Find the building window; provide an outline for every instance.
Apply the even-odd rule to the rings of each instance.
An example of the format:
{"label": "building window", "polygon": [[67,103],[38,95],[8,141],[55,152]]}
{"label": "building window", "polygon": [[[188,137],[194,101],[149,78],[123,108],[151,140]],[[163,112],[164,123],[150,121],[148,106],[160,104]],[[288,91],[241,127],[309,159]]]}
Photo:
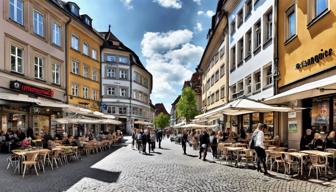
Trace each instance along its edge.
{"label": "building window", "polygon": [[115,95],[115,88],[113,87],[109,87],[108,89],[107,87],[106,94],[109,95]]}
{"label": "building window", "polygon": [[116,62],[116,56],[112,55],[107,55],[106,58],[107,62]]}
{"label": "building window", "polygon": [[73,4],[71,7],[71,13],[77,16],[79,16],[79,11],[78,7]]}
{"label": "building window", "polygon": [[237,52],[238,56],[237,54],[238,58],[238,67],[242,65],[243,64],[244,54],[244,47],[243,38],[241,38],[238,42],[238,54]]}
{"label": "building window", "polygon": [[217,103],[219,100],[219,90],[217,90],[215,95],[215,99]]}
{"label": "building window", "polygon": [[88,56],[89,54],[89,47],[87,43],[84,43],[83,46],[83,54]]}
{"label": "building window", "polygon": [[232,85],[230,89],[231,93],[231,97],[232,99],[236,99],[237,98],[236,89],[236,85]]}
{"label": "building window", "polygon": [[214,104],[215,100],[215,96],[214,92],[211,96],[211,104]]}
{"label": "building window", "polygon": [[127,70],[121,70],[118,72],[120,72],[119,76],[120,74],[119,78],[122,79],[127,79]]}
{"label": "building window", "polygon": [[328,0],[314,0],[315,2],[315,17],[319,16],[320,15],[326,11],[327,9],[328,11]]}
{"label": "building window", "polygon": [[33,13],[34,23],[34,33],[40,36],[44,36],[44,19],[43,15],[39,12],[35,10]]}
{"label": "building window", "polygon": [[211,86],[213,86],[215,82],[214,73],[211,77]]}
{"label": "building window", "polygon": [[22,75],[23,71],[23,49],[19,48],[15,46],[11,46],[11,71],[19,73],[21,73]]}
{"label": "building window", "polygon": [[225,65],[224,64],[220,66],[220,77],[223,77],[225,74]]}
{"label": "building window", "polygon": [[235,32],[236,28],[236,24],[234,20],[231,22],[230,28],[231,26],[231,34],[232,36]]}
{"label": "building window", "polygon": [[231,61],[230,59],[231,62],[230,67],[230,71],[233,72],[235,70],[236,66],[236,47],[235,46],[231,48]]}
{"label": "building window", "polygon": [[115,78],[115,69],[113,68],[108,67],[107,70],[107,77],[110,78]]}
{"label": "building window", "polygon": [[92,58],[96,60],[97,60],[97,51],[94,49],[92,49]]}
{"label": "building window", "polygon": [[287,28],[286,26],[287,32],[287,39],[289,39],[293,37],[296,33],[296,21],[295,10],[295,6],[293,6],[287,11],[286,15],[287,13]]}
{"label": "building window", "polygon": [[97,70],[95,69],[93,69],[92,74],[92,80],[97,81]]}
{"label": "building window", "polygon": [[89,88],[87,87],[83,87],[83,98],[88,99],[89,99]]}
{"label": "building window", "polygon": [[43,59],[40,57],[35,57],[34,67],[35,71],[35,78],[39,79],[43,79],[44,77],[44,70]]}
{"label": "building window", "polygon": [[89,77],[89,66],[84,64],[83,67],[83,76],[87,78]]}
{"label": "building window", "polygon": [[248,76],[245,80],[245,88],[246,86],[245,90],[245,94],[248,95],[252,92],[252,88],[251,85],[252,81],[251,80],[251,76]]}
{"label": "building window", "polygon": [[122,97],[126,97],[127,95],[127,90],[125,88],[121,88],[120,91],[120,96]]}
{"label": "building window", "polygon": [[247,58],[251,55],[252,47],[252,34],[251,29],[246,33],[245,44],[245,58]]}
{"label": "building window", "polygon": [[107,113],[111,114],[115,114],[116,112],[116,107],[114,106],[108,106],[107,109]]}
{"label": "building window", "polygon": [[266,77],[264,79],[265,83],[264,83],[265,85],[263,86],[268,86],[272,84],[273,80],[272,75],[272,68],[270,64],[269,66],[265,67],[264,70],[264,75],[262,76]]}
{"label": "building window", "polygon": [[207,104],[208,106],[211,105],[211,97],[209,95],[207,99]]}
{"label": "building window", "polygon": [[237,17],[237,27],[239,28],[243,23],[243,9],[242,9],[238,12]]}
{"label": "building window", "polygon": [[128,64],[128,58],[127,57],[119,56],[119,63],[124,64]]}
{"label": "building window", "polygon": [[215,81],[216,83],[219,79],[219,71],[218,69],[215,73]]}
{"label": "building window", "polygon": [[79,74],[79,63],[76,61],[72,61],[72,73],[77,74]]}
{"label": "building window", "polygon": [[127,107],[119,107],[119,114],[127,114]]}
{"label": "building window", "polygon": [[72,34],[71,41],[71,48],[75,49],[75,50],[79,51],[79,41],[78,37],[77,37],[73,35]]}
{"label": "building window", "polygon": [[258,21],[254,26],[254,34],[255,32],[254,39],[254,48],[256,51],[259,47],[260,49],[261,43],[261,28],[260,21]]}
{"label": "building window", "polygon": [[61,46],[61,26],[55,23],[54,23],[52,27],[52,43],[56,45]]}
{"label": "building window", "polygon": [[264,33],[266,34],[264,36],[266,41],[270,40],[272,37],[272,24],[273,26],[272,21],[272,11],[271,11],[265,15],[264,19],[265,25],[264,25],[266,29]]}
{"label": "building window", "polygon": [[52,64],[52,80],[54,84],[60,85],[60,78],[61,68],[59,64]]}
{"label": "building window", "polygon": [[254,76],[254,83],[255,87],[254,88],[254,92],[256,92],[260,91],[261,87],[261,76],[260,71],[259,71],[255,73]]}
{"label": "building window", "polygon": [[249,17],[251,15],[252,9],[252,0],[248,0],[245,5],[245,19]]}
{"label": "building window", "polygon": [[220,97],[222,100],[225,96],[225,88],[223,85],[220,90],[220,95],[221,93]]}
{"label": "building window", "polygon": [[74,84],[74,82],[71,86],[71,92],[72,90],[71,94],[74,96],[78,96],[79,95],[78,92],[78,84]]}
{"label": "building window", "polygon": [[24,10],[23,5],[24,7],[23,2],[23,0],[10,0],[10,4],[9,8],[10,14],[10,19],[14,21],[19,24],[23,25],[24,21],[23,14]]}

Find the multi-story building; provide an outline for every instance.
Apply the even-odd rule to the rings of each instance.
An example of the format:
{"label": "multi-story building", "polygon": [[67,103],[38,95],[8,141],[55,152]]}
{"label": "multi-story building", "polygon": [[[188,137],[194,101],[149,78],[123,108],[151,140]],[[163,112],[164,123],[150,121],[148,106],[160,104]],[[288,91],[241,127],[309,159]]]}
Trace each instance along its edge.
{"label": "multi-story building", "polygon": [[172,127],[180,122],[178,117],[177,115],[177,111],[176,106],[177,108],[177,103],[178,103],[181,97],[181,95],[179,95],[174,101],[171,105],[170,118],[170,126]]}
{"label": "multi-story building", "polygon": [[307,129],[313,129],[314,132],[322,132],[327,133],[336,128],[336,81],[335,54],[336,46],[334,37],[336,37],[336,1],[328,0],[294,1],[288,0],[280,0],[278,7],[278,38],[279,78],[277,83],[278,93],[277,95],[267,100],[268,103],[275,104],[285,104],[292,107],[300,107],[305,108],[301,111],[281,114],[279,122],[281,128],[280,137],[289,148],[299,148],[301,137]]}
{"label": "multi-story building", "polygon": [[51,123],[52,119],[56,118],[62,114],[59,108],[47,107],[43,104],[37,105],[29,99],[32,98],[52,103],[66,101],[66,41],[66,24],[69,20],[69,17],[61,11],[53,1],[25,0],[0,0],[0,53],[3,57],[0,57],[0,90],[1,94],[8,94],[6,99],[1,101],[0,111],[1,115],[1,129],[6,132],[7,129],[11,129],[16,130],[20,128],[24,130],[28,127],[33,128],[35,136],[39,136],[44,133],[50,133],[55,136],[56,129],[56,125]]}
{"label": "multi-story building", "polygon": [[[227,103],[228,99],[228,81],[227,48],[228,41],[227,28],[227,19],[224,10],[225,0],[218,1],[216,13],[212,18],[212,25],[209,31],[208,36],[208,42],[199,65],[198,65],[197,69],[202,75],[202,109],[203,115],[200,116],[206,116],[207,113],[210,113],[217,108]],[[206,117],[209,124],[216,124],[220,121],[224,121],[224,116],[221,114],[217,114]]]}
{"label": "multi-story building", "polygon": [[102,96],[102,100],[103,112],[109,113],[114,115],[122,122],[121,129],[130,133],[133,128],[135,127],[134,122],[149,122],[153,119],[150,102],[150,96],[152,89],[152,76],[145,68],[136,54],[122,43],[110,30],[107,32],[102,32],[101,35],[104,39],[101,56],[102,60],[102,66],[101,70],[102,78],[102,88],[101,92]]}
{"label": "multi-story building", "polygon": [[[274,25],[276,9],[274,0],[260,1],[262,0],[230,0],[225,3],[224,8],[228,15],[228,34],[229,38],[228,42],[229,64],[229,101],[239,98],[246,97],[256,100],[262,100],[270,97],[274,95],[274,80],[273,75],[276,70],[274,62],[275,44],[275,29]],[[257,122],[265,122],[271,130],[266,131],[266,134],[273,134],[273,113],[254,113],[241,116],[236,116],[231,119],[231,124],[235,127],[250,129],[256,127]]]}
{"label": "multi-story building", "polygon": [[67,25],[67,43],[66,47],[67,53],[67,99],[69,104],[83,107],[95,111],[100,111],[100,73],[101,69],[100,64],[100,48],[103,43],[103,38],[92,28],[92,19],[86,14],[80,16],[80,9],[78,5],[72,2],[66,2],[63,6],[71,17],[70,21]]}
{"label": "multi-story building", "polygon": [[191,79],[187,81],[184,82],[183,89],[187,87],[189,87],[194,91],[196,99],[197,111],[200,112],[201,112],[202,104],[202,84],[201,77],[202,79],[201,73],[197,72],[195,72],[194,74],[193,72]]}

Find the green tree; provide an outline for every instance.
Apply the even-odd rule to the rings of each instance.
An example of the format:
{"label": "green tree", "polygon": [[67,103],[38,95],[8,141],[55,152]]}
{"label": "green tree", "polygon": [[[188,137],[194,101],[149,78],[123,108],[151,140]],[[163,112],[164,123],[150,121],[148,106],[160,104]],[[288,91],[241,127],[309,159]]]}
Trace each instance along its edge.
{"label": "green tree", "polygon": [[178,103],[177,104],[177,116],[180,118],[185,118],[187,123],[189,123],[191,119],[193,119],[198,113],[197,108],[196,97],[196,93],[189,87],[183,89],[181,97]]}
{"label": "green tree", "polygon": [[156,127],[162,129],[168,126],[169,126],[170,121],[170,117],[167,115],[161,112],[156,118],[155,116],[154,122]]}

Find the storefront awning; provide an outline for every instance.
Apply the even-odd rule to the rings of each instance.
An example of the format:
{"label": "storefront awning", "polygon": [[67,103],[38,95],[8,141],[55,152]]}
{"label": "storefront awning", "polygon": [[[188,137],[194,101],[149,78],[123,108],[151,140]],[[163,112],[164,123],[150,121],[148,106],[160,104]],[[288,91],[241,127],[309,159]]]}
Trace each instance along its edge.
{"label": "storefront awning", "polygon": [[3,100],[11,101],[22,102],[35,103],[36,101],[36,99],[32,98],[27,95],[21,94],[4,93],[0,93],[0,99]]}
{"label": "storefront awning", "polygon": [[153,123],[144,121],[135,121],[134,124],[145,125],[153,125]]}
{"label": "storefront awning", "polygon": [[78,118],[59,118],[57,119],[53,119],[53,121],[59,124],[107,124],[120,125],[121,123],[120,121],[109,119],[96,119]]}
{"label": "storefront awning", "polygon": [[314,97],[327,94],[335,93],[336,91],[336,75],[334,75],[329,77],[299,86],[284,92],[276,95],[265,100],[266,103],[271,104],[278,104],[287,102],[295,100],[297,100]]}
{"label": "storefront awning", "polygon": [[219,126],[217,125],[206,125],[198,124],[190,123],[192,124],[187,124],[180,127],[183,128],[213,128]]}
{"label": "storefront awning", "polygon": [[40,106],[46,107],[57,108],[68,108],[69,105],[62,103],[58,102],[54,102],[45,100],[36,99],[36,104]]}
{"label": "storefront awning", "polygon": [[186,124],[185,122],[181,122],[172,126],[174,127],[172,128],[178,128]]}

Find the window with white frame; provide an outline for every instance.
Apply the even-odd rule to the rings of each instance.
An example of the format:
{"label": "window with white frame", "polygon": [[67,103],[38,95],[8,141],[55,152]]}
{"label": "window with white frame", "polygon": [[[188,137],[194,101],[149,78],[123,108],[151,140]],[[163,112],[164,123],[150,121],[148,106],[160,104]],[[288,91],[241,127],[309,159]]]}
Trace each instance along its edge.
{"label": "window with white frame", "polygon": [[116,78],[116,74],[115,76],[116,72],[115,68],[107,67],[107,69],[106,74],[108,78]]}
{"label": "window with white frame", "polygon": [[87,78],[89,77],[89,66],[85,64],[83,66],[83,76]]}
{"label": "window with white frame", "polygon": [[244,54],[244,45],[243,38],[241,38],[238,42],[238,51],[237,55],[238,59],[238,67],[242,65],[243,64]]}
{"label": "window with white frame", "polygon": [[225,64],[224,64],[220,66],[220,77],[223,77],[225,73]]}
{"label": "window with white frame", "polygon": [[124,64],[128,64],[128,58],[123,56],[119,56],[119,63]]}
{"label": "window with white frame", "polygon": [[266,66],[263,70],[264,76],[263,74],[264,78],[264,81],[265,83],[264,82],[265,86],[264,84],[265,87],[271,85],[273,81],[272,74],[272,69],[271,65]]}
{"label": "window with white frame", "polygon": [[40,36],[44,36],[44,16],[39,12],[35,10],[34,9],[33,16],[33,21],[34,29],[34,33]]}
{"label": "window with white frame", "polygon": [[215,102],[218,102],[219,100],[219,93],[220,95],[219,90],[217,90],[215,94]]}
{"label": "window with white frame", "polygon": [[231,35],[233,35],[235,33],[236,29],[236,24],[234,19],[233,19],[230,26],[231,30]]}
{"label": "window with white frame", "polygon": [[12,45],[11,48],[11,55],[10,53],[11,61],[11,71],[18,73],[24,74],[23,73],[23,49]]}
{"label": "window with white frame", "polygon": [[238,29],[243,23],[243,19],[244,21],[243,16],[243,9],[242,9],[238,12],[237,17],[237,25]]}
{"label": "window with white frame", "polygon": [[267,41],[271,39],[272,37],[272,24],[273,26],[272,19],[272,11],[269,11],[269,12],[265,14],[264,19],[264,27],[265,25],[264,35],[265,41]]}
{"label": "window with white frame", "polygon": [[286,26],[286,33],[287,39],[289,39],[296,35],[296,20],[295,5],[293,5],[293,6],[289,8],[286,12],[287,19]]}
{"label": "window with white frame", "polygon": [[215,81],[216,83],[219,79],[219,71],[218,69],[215,73]]}
{"label": "window with white frame", "polygon": [[260,71],[256,72],[254,74],[254,83],[255,87],[254,88],[254,92],[257,92],[261,90],[261,75]]}
{"label": "window with white frame", "polygon": [[231,72],[235,70],[236,66],[236,48],[234,45],[231,49],[231,58],[230,62],[231,62],[230,66],[230,70]]}
{"label": "window with white frame", "polygon": [[83,54],[88,56],[89,54],[89,47],[88,43],[84,42],[86,43],[83,43]]}
{"label": "window with white frame", "polygon": [[60,79],[61,69],[60,64],[52,64],[52,82],[55,84],[60,85]]}
{"label": "window with white frame", "polygon": [[98,99],[97,94],[97,90],[93,89],[92,92],[92,98],[93,100],[97,100]]}
{"label": "window with white frame", "polygon": [[245,4],[245,18],[247,18],[251,15],[252,9],[252,0],[247,0]]}
{"label": "window with white frame", "polygon": [[71,72],[75,74],[79,74],[79,62],[77,61],[72,61],[72,71]]}
{"label": "window with white frame", "polygon": [[10,19],[14,21],[19,24],[23,25],[24,23],[24,19],[23,15],[24,11],[24,5],[23,0],[10,0],[9,7],[9,13]]}
{"label": "window with white frame", "polygon": [[126,97],[127,95],[127,89],[123,88],[120,88],[120,96],[122,97]]}
{"label": "window with white frame", "polygon": [[119,107],[119,114],[127,114],[127,107]]}
{"label": "window with white frame", "polygon": [[315,6],[315,13],[314,17],[316,17],[320,15],[326,11],[328,10],[328,0],[314,0]]}
{"label": "window with white frame", "polygon": [[92,80],[97,81],[97,71],[98,70],[94,69],[92,71]]}
{"label": "window with white frame", "polygon": [[72,48],[78,51],[79,49],[79,40],[77,36],[73,35],[71,37],[71,48]]}
{"label": "window with white frame", "polygon": [[231,98],[234,99],[238,98],[237,97],[236,90],[236,84],[235,84],[231,86],[230,90],[231,94]]}
{"label": "window with white frame", "polygon": [[251,55],[252,49],[252,34],[251,29],[246,33],[245,44],[245,58],[249,57]]}
{"label": "window with white frame", "polygon": [[72,96],[78,96],[79,95],[79,91],[78,84],[74,83],[72,83],[71,88],[71,92]]}
{"label": "window with white frame", "polygon": [[255,50],[259,48],[261,45],[261,25],[259,20],[254,26],[254,48]]}
{"label": "window with white frame", "polygon": [[211,97],[209,95],[207,99],[207,104],[208,106],[211,105]]}
{"label": "window with white frame", "polygon": [[251,88],[252,84],[251,86],[252,81],[251,76],[249,76],[245,78],[245,94],[248,95],[252,92],[252,86]]}
{"label": "window with white frame", "polygon": [[116,62],[116,56],[112,55],[106,55],[106,61],[109,62]]}
{"label": "window with white frame", "polygon": [[211,94],[211,104],[214,104],[215,100],[215,94],[213,94],[215,93]]}
{"label": "window with white frame", "polygon": [[61,46],[61,26],[59,24],[55,23],[52,26],[52,43],[56,45]]}
{"label": "window with white frame", "polygon": [[114,106],[107,106],[107,113],[112,114],[116,114],[116,107]]}
{"label": "window with white frame", "polygon": [[211,77],[211,86],[213,86],[215,82],[215,80],[214,73]]}
{"label": "window with white frame", "polygon": [[238,82],[237,85],[237,97],[240,97],[244,95],[244,89],[243,80],[242,80]]}
{"label": "window with white frame", "polygon": [[87,87],[83,87],[83,98],[88,99],[89,99],[89,88]]}
{"label": "window with white frame", "polygon": [[127,79],[127,72],[128,74],[127,70],[120,70],[119,73],[119,78],[122,79]]}
{"label": "window with white frame", "polygon": [[96,60],[97,60],[97,50],[93,49],[92,50],[92,56],[91,57]]}
{"label": "window with white frame", "polygon": [[220,97],[222,100],[225,96],[225,86],[222,86],[220,90]]}
{"label": "window with white frame", "polygon": [[35,74],[35,78],[43,80],[41,79],[44,79],[44,69],[43,58],[39,57],[35,57],[34,60],[34,66]]}
{"label": "window with white frame", "polygon": [[113,87],[108,87],[106,90],[106,95],[115,95],[115,88]]}

